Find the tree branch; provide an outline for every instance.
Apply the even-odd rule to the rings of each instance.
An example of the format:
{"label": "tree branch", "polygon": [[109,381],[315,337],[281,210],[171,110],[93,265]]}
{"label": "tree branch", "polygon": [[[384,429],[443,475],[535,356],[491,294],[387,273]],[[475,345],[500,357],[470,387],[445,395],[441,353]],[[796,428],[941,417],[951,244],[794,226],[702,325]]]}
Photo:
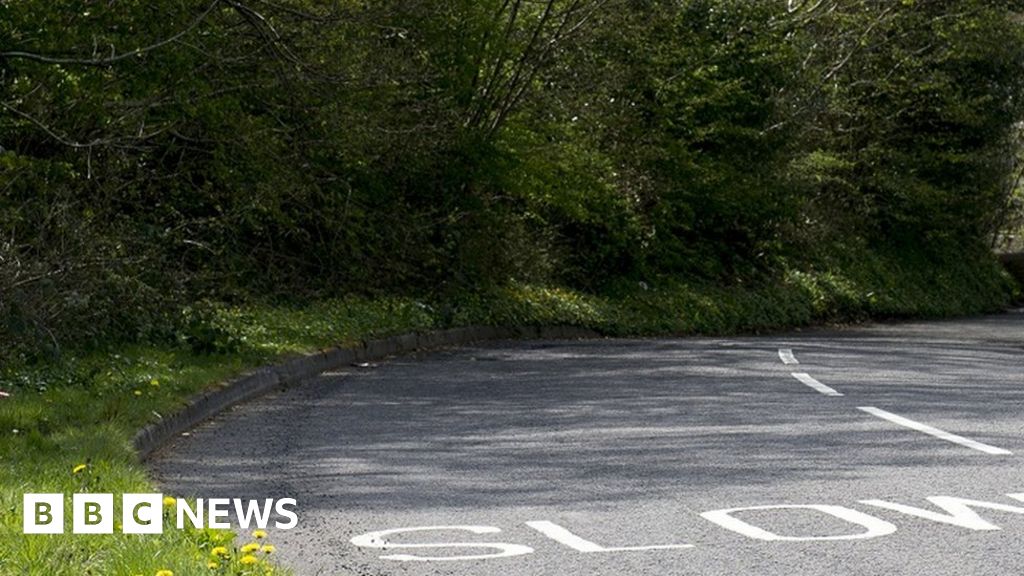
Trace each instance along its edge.
{"label": "tree branch", "polygon": [[214,0],[206,9],[183,30],[165,39],[143,48],[105,58],[94,58],[90,59],[63,57],[56,57],[22,51],[10,51],[0,52],[0,58],[14,59],[19,58],[49,64],[64,64],[90,66],[107,66],[128,58],[142,55],[172,43],[188,34],[196,28],[213,10],[222,0]]}

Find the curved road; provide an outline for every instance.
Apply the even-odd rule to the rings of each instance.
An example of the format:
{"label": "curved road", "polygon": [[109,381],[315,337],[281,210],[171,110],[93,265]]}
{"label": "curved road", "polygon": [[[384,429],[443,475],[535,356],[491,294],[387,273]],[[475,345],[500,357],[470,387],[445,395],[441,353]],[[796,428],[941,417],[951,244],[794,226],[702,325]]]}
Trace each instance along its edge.
{"label": "curved road", "polygon": [[270,530],[281,560],[300,575],[439,574],[490,576],[750,575],[755,576],[907,575],[1004,576],[1024,570],[1024,312],[948,322],[878,325],[839,331],[816,330],[767,337],[525,342],[504,342],[402,358],[333,373],[229,411],[163,451],[152,465],[166,492],[208,498],[296,498],[299,523],[295,530]]}

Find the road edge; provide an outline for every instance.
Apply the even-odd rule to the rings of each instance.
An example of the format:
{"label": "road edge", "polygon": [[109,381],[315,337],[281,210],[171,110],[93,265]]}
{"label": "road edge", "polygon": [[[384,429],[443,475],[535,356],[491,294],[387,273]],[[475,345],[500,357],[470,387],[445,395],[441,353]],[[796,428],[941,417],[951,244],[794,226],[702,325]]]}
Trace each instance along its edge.
{"label": "road edge", "polygon": [[424,332],[415,332],[364,341],[352,346],[330,348],[254,369],[189,398],[181,409],[145,426],[134,435],[132,443],[140,460],[144,461],[174,438],[231,407],[258,397],[271,391],[295,385],[329,370],[360,362],[426,350],[433,350],[491,340],[562,339],[600,338],[601,334],[593,330],[571,326],[509,327],[474,326]]}

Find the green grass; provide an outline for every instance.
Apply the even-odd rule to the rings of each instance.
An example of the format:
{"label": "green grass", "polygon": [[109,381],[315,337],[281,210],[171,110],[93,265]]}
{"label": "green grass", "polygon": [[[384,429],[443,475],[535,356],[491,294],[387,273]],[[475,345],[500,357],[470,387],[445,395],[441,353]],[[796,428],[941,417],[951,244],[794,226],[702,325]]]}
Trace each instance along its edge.
{"label": "green grass", "polygon": [[[222,574],[262,574],[263,566],[248,568],[223,562],[219,571],[208,568],[210,549],[232,539],[222,532],[165,530],[162,536],[29,536],[21,534],[22,495],[26,492],[153,492],[144,467],[138,463],[130,443],[133,433],[147,422],[178,409],[187,397],[218,381],[275,358],[332,344],[348,344],[367,337],[434,327],[433,319],[416,302],[385,299],[370,301],[355,299],[320,303],[300,309],[263,307],[239,308],[204,306],[205,329],[198,335],[186,331],[180,344],[127,346],[115,352],[95,352],[37,366],[5,367],[0,386],[14,395],[0,403],[0,574],[83,575],[154,575],[160,570],[171,570],[176,576]],[[216,349],[211,353],[195,353],[194,346]],[[75,475],[73,469],[84,462],[89,467]]]}
{"label": "green grass", "polygon": [[663,280],[656,287],[624,282],[600,296],[560,288],[514,285],[464,295],[455,302],[430,304],[409,298],[333,300],[300,307],[247,306],[234,308],[205,302],[184,311],[178,341],[160,344],[123,346],[114,351],[79,352],[44,364],[5,366],[0,377],[0,389],[12,392],[0,405],[0,574],[152,576],[165,569],[179,575],[286,573],[263,563],[248,568],[238,563],[239,551],[210,569],[211,549],[221,545],[231,547],[232,535],[222,531],[167,531],[161,536],[29,536],[21,534],[21,503],[24,492],[146,492],[155,490],[129,444],[133,433],[146,423],[179,408],[187,397],[240,371],[288,355],[377,336],[458,325],[577,325],[612,335],[725,334],[774,330],[814,323],[855,321],[870,317],[936,317],[996,310],[1007,303],[1013,290],[1005,274],[985,259],[940,264],[903,258],[898,261],[865,255],[816,270],[796,270],[755,287],[718,287]]}

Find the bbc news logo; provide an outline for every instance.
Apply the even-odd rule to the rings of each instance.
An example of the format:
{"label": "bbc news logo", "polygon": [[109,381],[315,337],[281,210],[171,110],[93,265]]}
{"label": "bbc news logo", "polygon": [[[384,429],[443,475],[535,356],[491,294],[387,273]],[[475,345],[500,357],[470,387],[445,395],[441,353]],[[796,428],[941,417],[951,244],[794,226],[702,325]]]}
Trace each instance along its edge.
{"label": "bbc news logo", "polygon": [[[164,529],[164,507],[173,508],[176,528],[183,531],[188,523],[195,528],[229,529],[232,525],[229,521],[233,514],[236,525],[243,529],[254,528],[264,529],[271,525],[280,530],[287,530],[295,527],[299,521],[294,509],[297,504],[294,498],[251,500],[221,498],[197,499],[193,505],[184,499],[164,498],[162,494],[149,493],[127,494],[121,496],[119,531],[126,534],[162,534]],[[115,517],[118,517],[113,494],[88,494],[72,494],[71,522],[73,534],[113,534],[115,527]],[[65,495],[58,493],[25,493],[23,500],[23,533],[28,534],[63,534],[65,530]]]}

